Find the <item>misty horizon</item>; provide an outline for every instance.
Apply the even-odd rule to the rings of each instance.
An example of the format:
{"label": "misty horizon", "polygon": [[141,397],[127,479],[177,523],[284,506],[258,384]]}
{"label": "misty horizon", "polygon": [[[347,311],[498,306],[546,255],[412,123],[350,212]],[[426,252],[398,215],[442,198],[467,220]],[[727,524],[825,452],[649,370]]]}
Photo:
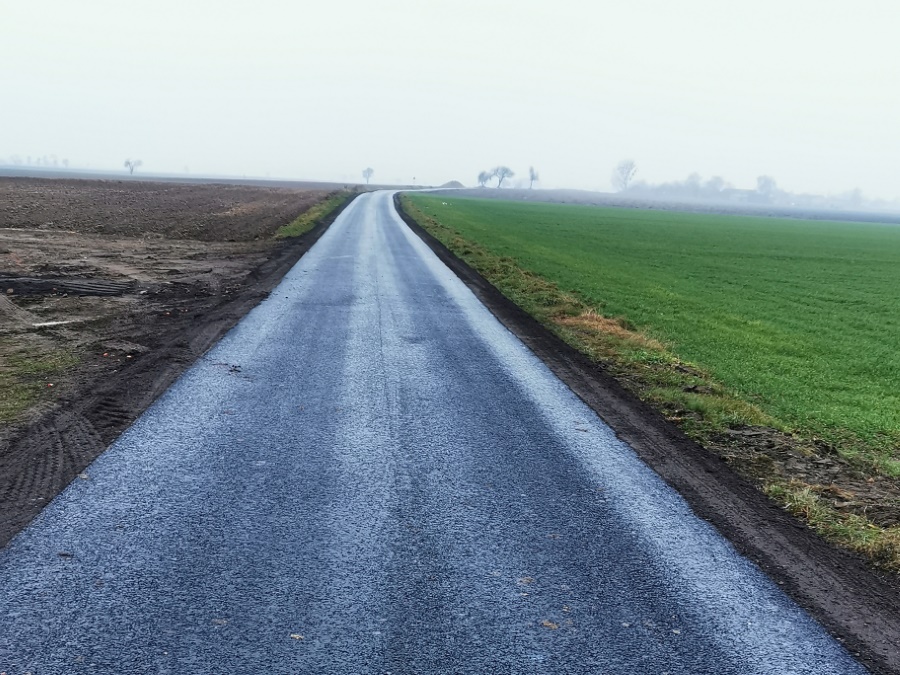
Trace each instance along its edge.
{"label": "misty horizon", "polygon": [[125,173],[124,160],[141,158],[139,173],[234,176],[362,183],[362,169],[373,167],[372,183],[438,185],[454,180],[473,186],[479,172],[501,164],[514,169],[519,186],[532,165],[541,175],[536,187],[612,191],[611,170],[624,158],[637,162],[636,180],[655,185],[683,181],[694,172],[707,179],[718,175],[738,189],[753,189],[759,176],[771,175],[785,192],[839,196],[859,190],[866,199],[900,199],[899,93],[900,49],[893,39],[897,12],[886,2],[796,2],[787,7],[772,0],[737,6],[697,0],[677,4],[647,1],[616,7],[584,7],[575,3],[501,2],[487,5],[466,1],[424,6],[404,0],[378,4],[346,2],[323,6],[289,6],[264,0],[249,8],[237,2],[156,3],[152,8],[96,0],[83,3],[33,3],[7,6],[0,30],[0,54],[10,66],[4,76],[0,164],[54,156],[74,168]]}

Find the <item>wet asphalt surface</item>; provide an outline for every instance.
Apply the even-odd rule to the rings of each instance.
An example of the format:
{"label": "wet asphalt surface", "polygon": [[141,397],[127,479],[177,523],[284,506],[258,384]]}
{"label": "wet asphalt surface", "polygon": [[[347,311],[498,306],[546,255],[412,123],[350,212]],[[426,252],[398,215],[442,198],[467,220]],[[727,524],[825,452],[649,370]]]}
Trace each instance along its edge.
{"label": "wet asphalt surface", "polygon": [[267,299],[188,372],[29,527],[0,552],[0,672],[19,673],[664,673],[863,673],[862,667],[681,500],[479,303],[396,216],[388,193],[359,196]]}

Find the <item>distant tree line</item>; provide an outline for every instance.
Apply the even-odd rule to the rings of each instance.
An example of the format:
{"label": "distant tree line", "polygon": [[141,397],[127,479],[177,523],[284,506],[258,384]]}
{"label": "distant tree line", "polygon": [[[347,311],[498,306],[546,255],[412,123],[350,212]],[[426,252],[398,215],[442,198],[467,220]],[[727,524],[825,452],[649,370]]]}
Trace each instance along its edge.
{"label": "distant tree line", "polygon": [[617,169],[614,173],[613,185],[621,192],[637,198],[647,199],[747,204],[826,209],[848,209],[866,206],[879,208],[892,207],[891,203],[882,201],[866,201],[858,188],[838,195],[826,195],[794,193],[781,188],[770,174],[757,176],[755,189],[739,189],[719,175],[704,180],[696,171],[683,180],[653,184],[645,181],[629,182],[624,187],[616,182]]}
{"label": "distant tree line", "polygon": [[[836,195],[797,194],[781,189],[771,175],[758,175],[754,189],[739,189],[719,175],[704,179],[697,173],[693,173],[683,180],[655,184],[642,180],[637,180],[638,166],[633,159],[624,159],[616,164],[611,174],[611,184],[616,191],[636,198],[681,201],[694,201],[832,209],[846,209],[867,207],[881,209],[897,209],[900,205],[900,200],[866,200],[859,188]],[[481,171],[477,176],[478,186],[485,187],[496,180],[493,187],[501,189],[504,183],[516,175],[508,166],[500,165],[490,170]],[[532,165],[528,171],[528,188],[532,188],[539,179],[538,173]],[[521,181],[517,186],[525,186]]]}
{"label": "distant tree line", "polygon": [[[500,165],[488,171],[481,171],[478,175],[477,180],[480,187],[484,187],[493,179],[497,180],[496,188],[501,188],[504,180],[511,179],[516,175],[514,171],[505,165]],[[532,165],[529,169],[529,189],[533,188],[533,183],[539,180],[539,175]]]}
{"label": "distant tree line", "polygon": [[23,157],[17,154],[13,154],[6,159],[0,158],[0,164],[5,164],[15,166],[24,166],[59,167],[68,168],[69,164],[69,160],[65,158],[60,159],[55,155],[46,155],[34,157],[30,156]]}
{"label": "distant tree line", "polygon": [[704,180],[696,171],[683,180],[655,184],[644,181],[630,182],[624,186],[616,183],[616,174],[614,170],[613,185],[621,192],[626,192],[631,195],[649,198],[684,200],[710,200],[733,199],[739,196],[746,201],[766,202],[771,203],[779,200],[781,196],[787,194],[778,188],[776,180],[768,175],[758,176],[755,190],[739,190],[721,176],[714,176]]}

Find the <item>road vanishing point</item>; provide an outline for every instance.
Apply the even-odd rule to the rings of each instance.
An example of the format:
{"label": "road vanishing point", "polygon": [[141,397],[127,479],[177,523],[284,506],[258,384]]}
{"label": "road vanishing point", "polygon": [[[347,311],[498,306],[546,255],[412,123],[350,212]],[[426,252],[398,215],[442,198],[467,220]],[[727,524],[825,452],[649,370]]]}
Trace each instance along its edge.
{"label": "road vanishing point", "polygon": [[479,302],[469,290],[398,217],[388,191],[359,195],[266,299],[185,374],[124,434],[0,553],[0,670],[8,673],[359,673],[850,674],[866,672],[847,651],[703,520]]}

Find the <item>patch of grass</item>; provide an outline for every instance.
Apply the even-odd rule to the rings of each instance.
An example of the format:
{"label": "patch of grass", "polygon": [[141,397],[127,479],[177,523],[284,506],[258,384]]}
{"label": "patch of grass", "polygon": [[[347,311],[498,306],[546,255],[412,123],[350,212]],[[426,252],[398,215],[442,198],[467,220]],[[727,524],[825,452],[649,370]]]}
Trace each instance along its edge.
{"label": "patch of grass", "polygon": [[324,200],[316,204],[296,218],[290,223],[281,227],[275,234],[276,239],[295,237],[299,236],[313,229],[317,223],[351,199],[356,193],[349,190],[340,190],[331,194]]}
{"label": "patch of grass", "polygon": [[765,490],[768,495],[785,506],[791,513],[807,522],[816,530],[830,540],[867,557],[875,563],[878,567],[900,573],[900,527],[879,528],[863,517],[855,514],[843,514],[830,507],[821,494],[822,486],[808,485],[800,481],[791,482],[769,485]]}
{"label": "patch of grass", "polygon": [[755,446],[748,451],[751,461],[735,465],[769,494],[831,541],[864,554],[878,566],[900,572],[900,534],[895,526],[877,526],[864,512],[838,510],[803,481],[791,479],[791,464],[805,456],[804,466],[815,466],[821,452],[835,452],[846,470],[829,478],[833,490],[842,481],[859,493],[859,476],[881,476],[878,483],[900,493],[900,315],[896,278],[900,263],[900,226],[692,214],[592,207],[403,195],[403,206],[410,216],[497,287],[504,294],[570,344],[601,363],[628,388],[652,404],[698,442],[732,460],[725,440],[731,430],[757,429],[773,442],[771,451]]}
{"label": "patch of grass", "polygon": [[42,351],[38,350],[28,351],[22,346],[17,347],[9,341],[0,341],[0,409],[0,423],[12,423],[19,420],[23,412],[41,400],[52,388],[47,385],[53,383],[53,377],[62,373],[73,366],[78,362],[78,358],[70,352],[62,350]]}

